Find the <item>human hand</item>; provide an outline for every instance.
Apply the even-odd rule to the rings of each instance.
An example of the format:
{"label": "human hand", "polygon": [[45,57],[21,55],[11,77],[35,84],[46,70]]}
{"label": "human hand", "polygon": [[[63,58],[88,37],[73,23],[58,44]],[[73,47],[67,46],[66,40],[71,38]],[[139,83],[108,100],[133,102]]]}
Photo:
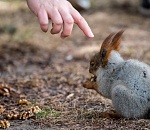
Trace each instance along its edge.
{"label": "human hand", "polygon": [[27,0],[27,3],[32,12],[38,17],[39,23],[41,27],[41,28],[44,32],[48,32],[49,20],[50,18],[52,22],[52,25],[51,34],[58,34],[60,31],[61,33],[61,38],[65,38],[71,35],[72,29],[73,29],[73,25],[74,23],[78,25],[79,28],[83,31],[86,36],[90,38],[94,37],[94,36],[91,30],[86,21],[74,7],[66,0]]}

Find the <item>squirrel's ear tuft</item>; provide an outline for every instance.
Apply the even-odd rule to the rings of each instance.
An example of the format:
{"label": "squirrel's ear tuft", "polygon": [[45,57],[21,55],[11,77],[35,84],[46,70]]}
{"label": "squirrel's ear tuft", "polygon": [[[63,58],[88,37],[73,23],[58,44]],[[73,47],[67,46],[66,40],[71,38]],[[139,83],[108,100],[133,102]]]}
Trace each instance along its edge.
{"label": "squirrel's ear tuft", "polygon": [[111,33],[110,35],[106,37],[106,38],[103,42],[101,46],[101,48],[99,54],[100,63],[102,67],[106,67],[105,66],[107,63],[110,56],[111,48],[110,50],[110,45],[115,34],[116,33]]}
{"label": "squirrel's ear tuft", "polygon": [[116,33],[112,33],[107,37],[106,38],[103,42],[100,50],[99,55],[100,63],[103,68],[105,67],[110,57],[111,51],[114,50],[118,51],[120,46],[121,41],[121,37],[124,31],[119,31],[119,32],[115,34]]}
{"label": "squirrel's ear tuft", "polygon": [[112,40],[111,45],[113,49],[114,50],[118,51],[120,48],[121,38],[124,31],[125,30],[122,30],[120,31],[114,35],[113,39]]}
{"label": "squirrel's ear tuft", "polygon": [[116,33],[111,33],[110,35],[106,37],[102,44],[101,49],[104,48],[108,47],[112,40],[115,34]]}
{"label": "squirrel's ear tuft", "polygon": [[103,52],[103,50],[108,50],[109,47],[113,37],[115,33],[111,33],[110,35],[106,37],[101,46],[99,56],[101,56]]}

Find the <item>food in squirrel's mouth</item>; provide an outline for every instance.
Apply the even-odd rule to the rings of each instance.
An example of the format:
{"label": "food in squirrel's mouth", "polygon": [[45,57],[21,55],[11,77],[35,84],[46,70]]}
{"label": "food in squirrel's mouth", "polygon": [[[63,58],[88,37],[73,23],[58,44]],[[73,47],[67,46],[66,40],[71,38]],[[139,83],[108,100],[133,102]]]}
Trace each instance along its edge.
{"label": "food in squirrel's mouth", "polygon": [[92,75],[90,79],[90,81],[95,82],[96,82],[96,80],[97,76],[93,75]]}

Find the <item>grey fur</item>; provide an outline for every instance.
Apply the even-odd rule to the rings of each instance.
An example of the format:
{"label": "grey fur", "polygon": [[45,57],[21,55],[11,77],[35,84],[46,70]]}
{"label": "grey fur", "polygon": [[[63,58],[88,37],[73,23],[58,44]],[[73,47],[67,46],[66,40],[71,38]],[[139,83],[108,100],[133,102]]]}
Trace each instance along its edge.
{"label": "grey fur", "polygon": [[113,105],[117,113],[127,118],[143,118],[147,117],[150,110],[150,66],[144,63],[137,60],[132,59],[125,61],[120,55],[117,51],[112,51],[111,54],[110,58],[105,68],[100,67],[97,71],[96,74],[97,78],[98,90],[100,92],[106,97],[113,100],[112,101]]}

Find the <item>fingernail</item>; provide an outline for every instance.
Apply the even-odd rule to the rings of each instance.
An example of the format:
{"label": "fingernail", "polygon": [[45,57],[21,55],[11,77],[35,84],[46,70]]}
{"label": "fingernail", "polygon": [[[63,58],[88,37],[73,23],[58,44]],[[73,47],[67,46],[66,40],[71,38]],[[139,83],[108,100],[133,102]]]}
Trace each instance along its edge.
{"label": "fingernail", "polygon": [[92,31],[88,33],[88,37],[92,38],[93,36],[94,38],[94,33],[93,35]]}

